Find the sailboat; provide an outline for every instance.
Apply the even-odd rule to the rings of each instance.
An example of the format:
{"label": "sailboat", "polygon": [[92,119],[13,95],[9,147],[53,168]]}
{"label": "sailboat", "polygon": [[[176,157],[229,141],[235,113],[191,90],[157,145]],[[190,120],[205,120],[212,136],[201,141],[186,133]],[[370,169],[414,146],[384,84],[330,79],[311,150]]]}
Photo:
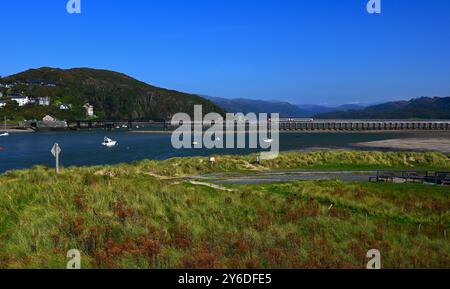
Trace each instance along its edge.
{"label": "sailboat", "polygon": [[265,143],[272,143],[273,141],[272,137],[272,133],[270,130],[268,133],[268,138],[263,140]]}
{"label": "sailboat", "polygon": [[9,134],[6,130],[6,116],[4,119],[4,132],[2,133],[0,133],[0,137],[9,136]]}

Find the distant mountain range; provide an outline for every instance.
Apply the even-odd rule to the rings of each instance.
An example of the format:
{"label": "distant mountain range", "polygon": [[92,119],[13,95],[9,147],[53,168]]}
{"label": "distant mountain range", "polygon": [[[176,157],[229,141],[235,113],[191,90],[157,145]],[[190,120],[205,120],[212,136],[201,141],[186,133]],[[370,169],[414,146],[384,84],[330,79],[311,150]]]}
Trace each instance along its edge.
{"label": "distant mountain range", "polygon": [[228,99],[216,97],[206,97],[214,103],[223,109],[228,112],[235,113],[245,113],[245,114],[253,112],[254,113],[280,113],[281,116],[286,117],[303,117],[308,116],[306,112],[294,105],[287,102],[274,102],[258,100],[246,99]]}
{"label": "distant mountain range", "polygon": [[368,107],[363,109],[342,111],[323,113],[315,115],[316,118],[333,119],[450,119],[450,97],[423,97],[405,101],[398,101],[385,103]]}
{"label": "distant mountain range", "polygon": [[365,106],[353,104],[346,104],[339,106],[334,107],[328,106],[317,105],[309,104],[298,104],[297,106],[301,108],[306,113],[308,117],[312,117],[318,114],[334,112],[341,111],[356,110],[365,108]]}
{"label": "distant mountain range", "polygon": [[309,104],[300,104],[296,105],[286,102],[268,101],[245,99],[229,99],[214,97],[206,97],[214,103],[225,110],[232,113],[240,112],[247,113],[251,112],[260,113],[280,113],[280,117],[310,117],[322,119],[450,119],[450,97],[423,97],[405,101],[397,101],[384,103],[365,107],[361,105],[349,104],[333,107]]}
{"label": "distant mountain range", "polygon": [[287,102],[275,101],[269,101],[246,99],[241,98],[237,99],[230,99],[207,96],[203,96],[208,99],[226,111],[234,113],[241,112],[246,114],[251,112],[258,113],[279,113],[281,117],[311,117],[318,114],[339,111],[344,111],[352,109],[361,109],[365,107],[361,106],[349,104],[336,107],[331,107],[316,105],[295,105]]}

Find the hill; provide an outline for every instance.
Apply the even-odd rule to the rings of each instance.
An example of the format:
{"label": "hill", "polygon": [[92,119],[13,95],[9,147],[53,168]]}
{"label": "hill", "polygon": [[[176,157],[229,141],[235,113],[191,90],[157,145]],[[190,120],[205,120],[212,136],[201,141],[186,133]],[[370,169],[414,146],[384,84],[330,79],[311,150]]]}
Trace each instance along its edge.
{"label": "hill", "polygon": [[336,107],[319,105],[309,104],[299,104],[295,106],[297,106],[307,113],[308,118],[320,114],[333,112],[344,111],[362,109],[364,108],[364,106],[353,104],[346,104],[339,106]]}
{"label": "hill", "polygon": [[[205,113],[215,111],[223,114],[224,111],[209,101],[197,95],[189,94],[157,87],[148,84],[121,73],[110,71],[86,68],[62,69],[44,67],[37,69],[32,69],[1,79],[0,83],[18,83],[9,92],[22,93],[30,97],[49,96],[53,104],[70,103],[73,107],[71,117],[82,117],[84,113],[82,106],[87,102],[93,105],[95,109],[95,113],[98,117],[128,119],[150,119],[157,120],[166,119],[179,112],[183,112],[193,115],[193,105],[198,104],[203,105]],[[37,110],[41,114],[46,112],[41,108]],[[46,110],[54,110],[53,107]]]}
{"label": "hill", "polygon": [[315,118],[334,119],[450,119],[450,97],[443,97],[445,98],[436,97],[432,98],[428,97],[423,97],[405,101],[400,101],[392,102],[371,106],[364,109],[325,113],[316,115]]}
{"label": "hill", "polygon": [[223,109],[229,112],[236,113],[245,113],[245,114],[253,112],[254,113],[279,113],[281,117],[308,117],[309,113],[294,105],[287,102],[264,101],[260,100],[245,99],[241,98],[237,99],[228,99],[216,97],[208,97],[211,101]]}
{"label": "hill", "polygon": [[365,108],[362,106],[348,104],[336,107],[332,107],[317,105],[303,104],[299,105],[278,101],[270,101],[247,99],[244,98],[232,99],[204,96],[226,111],[236,113],[240,112],[245,113],[253,112],[258,113],[280,113],[280,117],[312,117],[318,114],[339,111],[346,111],[352,109],[356,109]]}

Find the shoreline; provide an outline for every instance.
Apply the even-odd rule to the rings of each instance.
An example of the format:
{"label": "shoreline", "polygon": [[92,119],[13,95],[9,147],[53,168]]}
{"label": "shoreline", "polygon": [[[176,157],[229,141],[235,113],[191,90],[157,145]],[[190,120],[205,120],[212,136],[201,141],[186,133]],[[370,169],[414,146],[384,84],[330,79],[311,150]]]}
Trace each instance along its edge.
{"label": "shoreline", "polygon": [[11,133],[34,133],[35,131],[31,129],[8,129],[4,130],[0,130],[0,133],[4,132]]}

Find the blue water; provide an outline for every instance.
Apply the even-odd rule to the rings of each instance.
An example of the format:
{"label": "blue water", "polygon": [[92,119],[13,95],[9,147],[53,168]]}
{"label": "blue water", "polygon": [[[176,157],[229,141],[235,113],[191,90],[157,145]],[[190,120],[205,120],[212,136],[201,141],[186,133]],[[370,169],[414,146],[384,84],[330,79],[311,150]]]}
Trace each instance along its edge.
{"label": "blue water", "polygon": [[[54,166],[54,159],[50,152],[54,143],[59,143],[62,149],[60,160],[62,166],[82,166],[123,163],[128,163],[145,159],[164,159],[185,156],[207,156],[213,154],[247,154],[258,150],[240,149],[227,150],[187,149],[177,150],[172,147],[170,134],[148,134],[132,133],[125,131],[106,132],[102,130],[92,130],[94,131],[61,132],[48,132],[13,134],[7,137],[0,137],[0,173],[13,169],[29,168],[35,165],[41,165]],[[352,144],[360,142],[372,141],[405,137],[405,133],[289,133],[280,135],[280,151],[293,150],[301,150],[319,148],[328,148],[332,149],[343,148],[356,148]],[[100,145],[105,135],[119,142],[119,146],[112,148],[106,148]]]}

